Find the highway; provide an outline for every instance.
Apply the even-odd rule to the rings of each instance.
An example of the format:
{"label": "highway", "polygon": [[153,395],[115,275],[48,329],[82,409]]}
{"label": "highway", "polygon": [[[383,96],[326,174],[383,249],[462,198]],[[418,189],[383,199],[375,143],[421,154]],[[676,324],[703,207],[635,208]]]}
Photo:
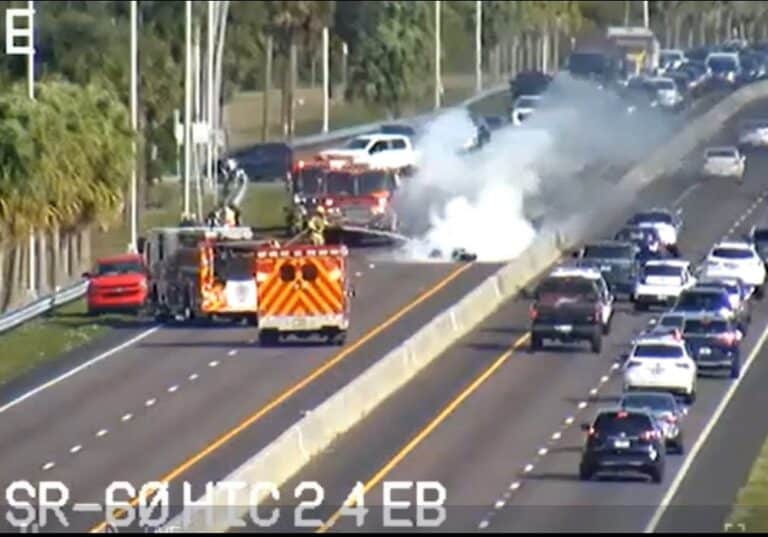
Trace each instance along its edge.
{"label": "highway", "polygon": [[[588,422],[597,408],[617,402],[620,391],[620,356],[629,350],[628,341],[644,327],[653,314],[635,314],[626,304],[615,318],[600,355],[591,354],[585,346],[553,346],[533,355],[527,351],[527,301],[514,298],[447,352],[280,489],[283,500],[262,505],[261,517],[269,516],[271,507],[280,507],[280,519],[271,530],[295,529],[295,491],[302,482],[316,481],[325,493],[319,507],[306,510],[303,517],[327,521],[322,529],[332,531],[398,529],[384,521],[384,484],[398,482],[439,482],[446,492],[446,518],[438,528],[444,531],[643,531],[649,529],[680,531],[722,531],[723,519],[761,444],[768,421],[763,411],[763,381],[767,366],[762,348],[768,335],[768,301],[755,303],[753,322],[742,347],[745,369],[741,379],[700,377],[697,398],[684,422],[686,454],[669,456],[663,484],[629,480],[579,482],[577,470],[583,438],[579,423]],[[680,240],[684,257],[698,262],[715,242],[727,237],[740,237],[766,212],[768,155],[749,156],[746,184],[740,188],[727,181],[703,181],[694,173],[681,173],[647,189],[636,202],[636,208],[675,203],[685,211],[686,227]],[[361,527],[349,514],[339,516],[338,509],[358,481],[364,485],[367,514]],[[768,113],[768,100],[746,109],[742,117],[760,117]],[[415,521],[415,508],[390,511],[393,518]],[[414,488],[390,494],[391,499],[415,502]],[[727,126],[711,144],[733,143],[733,132]],[[595,238],[613,234],[621,222],[614,222],[604,230],[596,230]],[[313,500],[313,494],[305,490],[302,501]],[[673,505],[663,513],[657,508],[664,503]],[[246,516],[247,530],[257,529]],[[425,517],[435,516],[435,511],[425,510]]]}
{"label": "highway", "polygon": [[[351,271],[357,293],[352,306],[352,326],[346,347],[296,346],[262,349],[256,343],[254,329],[241,327],[155,327],[122,333],[114,349],[103,354],[72,356],[78,368],[60,377],[48,377],[41,386],[23,396],[15,392],[0,404],[0,484],[4,490],[15,480],[65,482],[72,501],[104,504],[107,485],[122,479],[137,487],[152,480],[173,482],[172,498],[179,498],[179,484],[185,480],[198,486],[192,496],[197,497],[206,481],[220,479],[313,408],[378,360],[424,323],[466,294],[499,267],[491,264],[395,263],[371,259],[370,250],[352,254]],[[96,527],[103,517],[97,506],[70,515],[67,526],[74,532]],[[432,402],[427,398],[414,407],[426,409]],[[40,530],[63,529],[50,523]],[[1,528],[9,528],[9,522],[3,519]]]}

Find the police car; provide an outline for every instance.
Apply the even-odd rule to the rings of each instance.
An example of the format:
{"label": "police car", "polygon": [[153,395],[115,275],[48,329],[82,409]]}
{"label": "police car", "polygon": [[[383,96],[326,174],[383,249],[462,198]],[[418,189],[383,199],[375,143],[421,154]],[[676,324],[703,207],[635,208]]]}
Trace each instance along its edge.
{"label": "police car", "polygon": [[701,267],[701,276],[712,278],[734,278],[738,279],[751,288],[757,298],[761,298],[766,278],[766,269],[765,264],[753,245],[745,241],[724,241],[715,245],[708,254]]}
{"label": "police car", "polygon": [[692,287],[696,284],[696,279],[690,271],[690,261],[677,259],[647,261],[642,269],[635,287],[633,298],[636,310],[645,310],[651,305],[672,305],[683,291]]}
{"label": "police car", "polygon": [[675,337],[654,337],[650,336],[636,340],[624,366],[623,385],[626,392],[636,390],[656,390],[667,391],[684,397],[686,403],[691,404],[695,400],[697,371],[696,363],[689,353],[685,342]]}

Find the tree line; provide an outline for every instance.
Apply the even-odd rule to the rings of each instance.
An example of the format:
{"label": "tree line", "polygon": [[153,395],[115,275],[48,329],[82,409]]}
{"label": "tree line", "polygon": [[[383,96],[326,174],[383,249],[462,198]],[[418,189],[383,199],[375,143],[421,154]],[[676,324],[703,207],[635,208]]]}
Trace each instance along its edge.
{"label": "tree line", "polygon": [[[0,98],[0,129],[4,133],[0,148],[0,310],[22,302],[30,269],[28,263],[29,233],[37,234],[37,278],[41,293],[74,277],[89,263],[89,229],[109,225],[126,205],[132,135],[128,127],[129,77],[129,1],[66,0],[36,3],[36,101],[26,98],[26,57],[0,56],[0,83],[7,89]],[[432,93],[434,62],[435,1],[317,1],[231,1],[227,11],[225,44],[222,61],[223,102],[241,90],[262,90],[267,85],[281,89],[283,135],[291,137],[295,113],[296,86],[318,82],[322,29],[329,27],[334,91],[346,98],[383,104],[396,117],[408,100]],[[482,11],[483,64],[493,79],[532,66],[553,68],[562,63],[576,35],[613,24],[642,24],[642,2],[559,1],[555,2],[485,0]],[[174,110],[183,108],[185,52],[184,2],[176,0],[139,1],[139,215],[146,201],[147,187],[175,163]],[[652,21],[667,45],[703,39],[737,26],[747,35],[765,35],[765,2],[681,1],[651,1]],[[475,1],[441,1],[442,71],[474,71]],[[206,2],[194,2],[194,17],[205,33]],[[26,7],[26,1],[0,1],[0,8]],[[0,25],[3,42],[6,25]]]}

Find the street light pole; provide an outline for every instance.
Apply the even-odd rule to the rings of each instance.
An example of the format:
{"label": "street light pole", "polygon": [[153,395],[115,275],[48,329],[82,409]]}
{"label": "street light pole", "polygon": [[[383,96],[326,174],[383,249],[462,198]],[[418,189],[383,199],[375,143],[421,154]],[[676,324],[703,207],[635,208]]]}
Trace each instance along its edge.
{"label": "street light pole", "polygon": [[[30,28],[30,44],[31,49],[27,57],[28,96],[31,100],[35,101],[35,90],[34,86],[35,82],[34,57],[36,52],[35,48],[34,27],[34,0],[28,0],[28,9],[30,12],[29,22]],[[36,251],[35,230],[31,229],[29,239],[29,291],[32,296],[37,296]]]}
{"label": "street light pole", "polygon": [[138,222],[137,199],[137,145],[136,140],[138,128],[137,106],[138,94],[138,59],[137,28],[138,24],[137,7],[137,0],[131,0],[130,7],[131,24],[130,35],[130,66],[131,70],[130,79],[130,105],[132,140],[131,187],[130,226],[131,230],[129,250],[134,253],[138,251]]}
{"label": "street light pole", "polygon": [[441,0],[435,0],[435,60],[434,104],[435,109],[439,109],[441,106],[442,86],[441,75]]}
{"label": "street light pole", "polygon": [[476,21],[475,43],[476,53],[476,92],[481,92],[483,84],[482,75],[482,0],[476,0],[476,11],[475,15]]}
{"label": "street light pole", "polygon": [[323,62],[323,123],[322,132],[325,133],[329,131],[329,88],[330,81],[329,64],[329,30],[327,26],[322,29],[322,42],[323,50],[322,56]]}
{"label": "street light pole", "polygon": [[206,94],[207,98],[206,115],[207,130],[206,173],[215,201],[217,201],[217,183],[214,177],[213,154],[213,133],[212,129],[213,107],[214,97],[213,93],[214,53],[214,41],[215,27],[214,8],[216,4],[209,0],[207,13],[208,17],[207,24],[207,54],[206,58],[207,62],[207,83]]}
{"label": "street light pole", "polygon": [[190,192],[191,132],[192,92],[192,27],[192,0],[185,0],[186,21],[185,30],[185,100],[184,127],[184,174],[183,197],[183,210],[186,216],[190,211]]}
{"label": "street light pole", "polygon": [[647,30],[650,26],[649,0],[644,0],[643,3],[644,22],[644,26]]}

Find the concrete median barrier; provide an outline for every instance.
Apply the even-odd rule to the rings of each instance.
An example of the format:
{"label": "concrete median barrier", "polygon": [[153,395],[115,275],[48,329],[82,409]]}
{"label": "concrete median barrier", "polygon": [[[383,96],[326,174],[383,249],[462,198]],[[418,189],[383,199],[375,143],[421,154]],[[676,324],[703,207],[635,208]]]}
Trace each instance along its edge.
{"label": "concrete median barrier", "polygon": [[[378,361],[353,381],[319,405],[289,429],[223,480],[247,483],[249,487],[234,495],[224,490],[214,493],[207,503],[210,507],[190,508],[169,523],[166,528],[188,531],[224,531],[231,527],[234,518],[244,516],[250,506],[262,502],[270,493],[266,489],[260,494],[251,494],[251,487],[258,482],[269,482],[278,487],[293,476],[315,456],[330,446],[334,440],[368,415],[380,404],[441,356],[450,345],[454,344],[551,265],[566,252],[581,242],[600,225],[621,216],[635,201],[635,194],[652,182],[669,175],[683,159],[751,102],[768,97],[768,82],[762,82],[741,89],[727,97],[702,116],[694,120],[668,144],[623,176],[614,189],[601,195],[601,206],[588,213],[576,215],[553,227],[542,230],[537,241],[516,259],[511,261],[451,307],[415,332],[405,341]],[[210,521],[208,514],[226,511],[227,517],[215,517]],[[234,506],[227,513],[226,506]]]}

